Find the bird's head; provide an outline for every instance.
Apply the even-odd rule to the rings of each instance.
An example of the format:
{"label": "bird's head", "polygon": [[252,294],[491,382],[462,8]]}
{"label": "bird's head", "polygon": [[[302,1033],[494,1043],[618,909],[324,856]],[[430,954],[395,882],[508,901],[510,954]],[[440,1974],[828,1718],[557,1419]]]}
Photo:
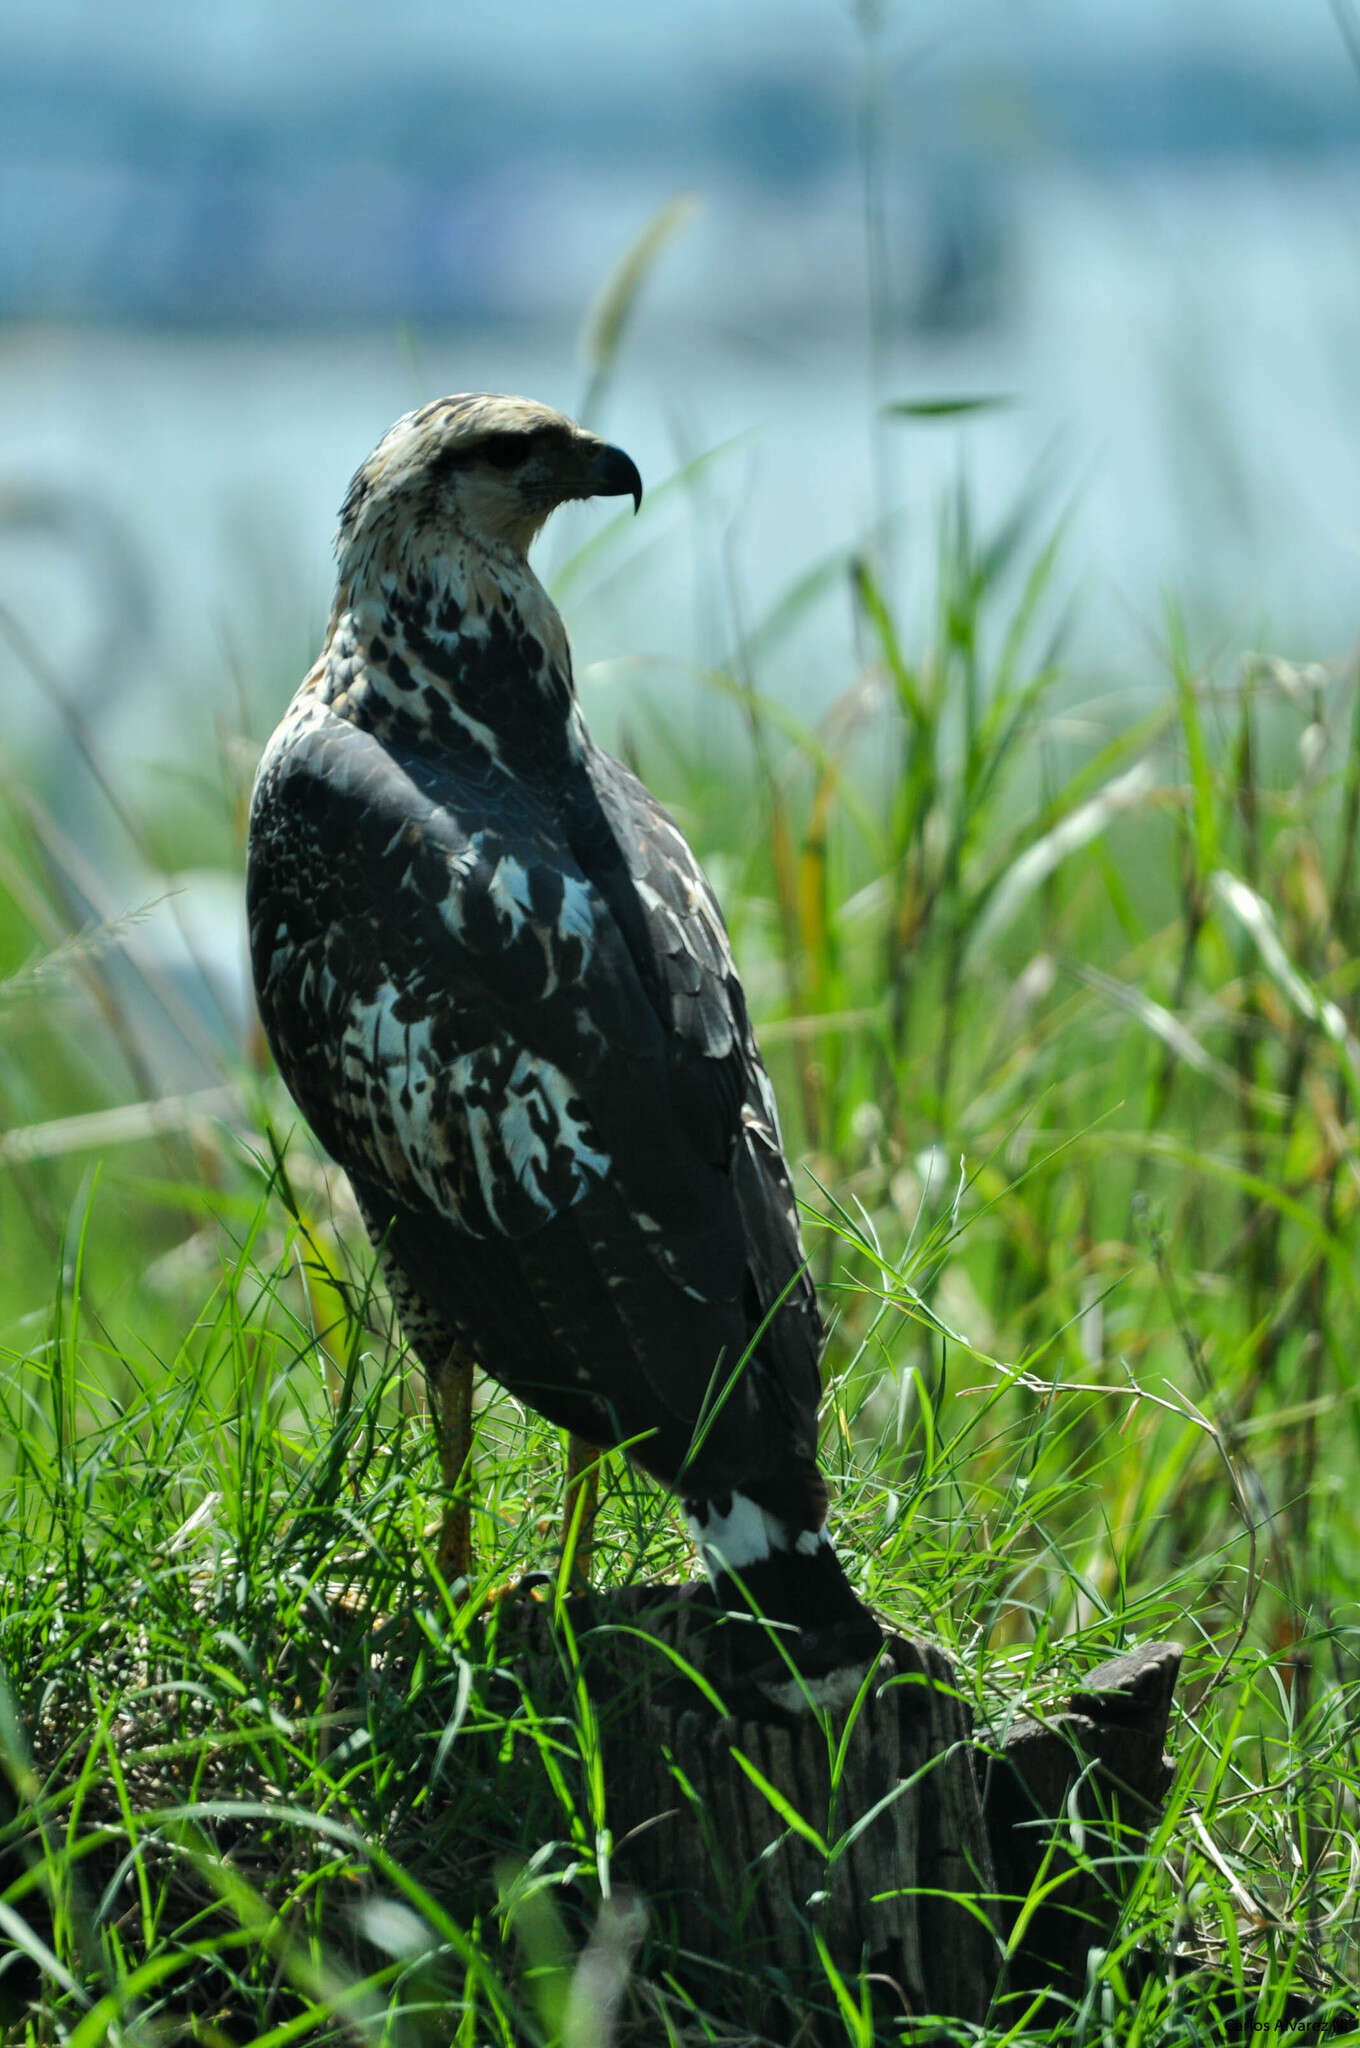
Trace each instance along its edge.
{"label": "bird's head", "polygon": [[394,547],[399,557],[421,556],[457,537],[523,555],[550,513],[565,500],[631,494],[636,509],[642,497],[641,479],[631,458],[553,409],[527,399],[491,394],[461,394],[434,401],[398,419],[356,473],[341,510],[337,546],[343,578],[348,561]]}

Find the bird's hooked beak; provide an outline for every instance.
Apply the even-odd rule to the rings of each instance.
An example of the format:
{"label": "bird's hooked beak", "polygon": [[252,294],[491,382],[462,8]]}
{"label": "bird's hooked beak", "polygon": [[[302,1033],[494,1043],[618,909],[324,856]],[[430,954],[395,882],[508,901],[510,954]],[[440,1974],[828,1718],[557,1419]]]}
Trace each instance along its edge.
{"label": "bird's hooked beak", "polygon": [[585,496],[629,495],[633,498],[635,514],[640,507],[643,491],[641,476],[632,460],[623,450],[611,445],[597,442],[592,445],[580,495]]}

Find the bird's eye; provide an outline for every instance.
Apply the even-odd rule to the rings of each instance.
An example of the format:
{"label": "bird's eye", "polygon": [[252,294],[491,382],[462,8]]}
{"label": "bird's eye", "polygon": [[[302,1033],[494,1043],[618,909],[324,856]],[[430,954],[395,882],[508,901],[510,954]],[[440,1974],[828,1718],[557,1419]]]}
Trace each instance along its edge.
{"label": "bird's eye", "polygon": [[517,466],[529,451],[528,443],[523,435],[507,432],[490,434],[478,444],[476,452],[479,457],[499,469],[507,470]]}

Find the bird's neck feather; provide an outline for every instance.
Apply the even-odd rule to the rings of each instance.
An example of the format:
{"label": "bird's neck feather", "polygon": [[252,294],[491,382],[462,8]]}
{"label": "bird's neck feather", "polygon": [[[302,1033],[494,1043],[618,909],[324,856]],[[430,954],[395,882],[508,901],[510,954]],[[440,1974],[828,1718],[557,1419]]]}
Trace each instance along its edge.
{"label": "bird's neck feather", "polygon": [[585,736],[574,692],[569,646],[561,617],[522,553],[508,546],[487,546],[448,534],[432,544],[344,563],[329,627],[321,693],[343,714],[376,726],[388,720],[437,728],[446,715],[494,735],[497,751],[546,760],[561,750],[578,757]]}

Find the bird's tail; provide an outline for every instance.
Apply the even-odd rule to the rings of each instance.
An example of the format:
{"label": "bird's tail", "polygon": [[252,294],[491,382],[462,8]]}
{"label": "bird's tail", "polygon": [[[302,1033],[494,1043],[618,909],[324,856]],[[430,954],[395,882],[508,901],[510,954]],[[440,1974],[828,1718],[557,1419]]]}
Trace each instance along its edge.
{"label": "bird's tail", "polygon": [[805,1527],[748,1493],[735,1490],[729,1495],[685,1501],[688,1525],[717,1601],[725,1609],[775,1626],[752,1644],[753,1660],[769,1673],[760,1688],[783,1705],[805,1704],[809,1696],[826,1705],[853,1694],[882,1641],[882,1630],[848,1581],[825,1523]]}

